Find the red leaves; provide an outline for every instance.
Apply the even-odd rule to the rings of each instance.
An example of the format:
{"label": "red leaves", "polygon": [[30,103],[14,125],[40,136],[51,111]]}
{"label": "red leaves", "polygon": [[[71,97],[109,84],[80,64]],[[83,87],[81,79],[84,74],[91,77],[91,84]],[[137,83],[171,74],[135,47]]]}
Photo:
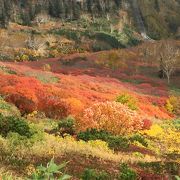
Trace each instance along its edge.
{"label": "red leaves", "polygon": [[145,130],[149,130],[152,125],[152,121],[148,119],[144,119],[143,122],[143,124],[142,129]]}
{"label": "red leaves", "polygon": [[45,112],[46,116],[52,118],[57,119],[61,119],[68,116],[70,112],[68,111],[70,110],[69,106],[66,102],[65,100],[61,99],[51,98],[53,99],[48,98],[48,99],[41,101],[44,102],[43,106],[40,107],[40,110],[44,112]]}
{"label": "red leaves", "polygon": [[62,91],[58,91],[55,87],[53,91],[53,86],[49,86],[49,87],[42,84],[37,80],[33,78],[17,77],[19,76],[11,75],[1,75],[0,85],[1,85],[0,93],[4,95],[5,95],[7,101],[8,101],[14,104],[20,109],[21,113],[30,113],[36,110],[43,111],[48,116],[46,117],[55,118],[62,118],[67,116],[69,112],[68,111],[69,108],[67,103],[61,98],[63,95],[57,94],[61,92]]}

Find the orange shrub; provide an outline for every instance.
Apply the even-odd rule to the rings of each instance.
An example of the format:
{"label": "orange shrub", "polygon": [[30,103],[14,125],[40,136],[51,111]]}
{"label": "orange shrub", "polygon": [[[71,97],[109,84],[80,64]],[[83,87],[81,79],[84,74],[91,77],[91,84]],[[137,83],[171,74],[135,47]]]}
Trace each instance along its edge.
{"label": "orange shrub", "polygon": [[114,102],[103,102],[95,104],[93,106],[85,110],[83,116],[79,122],[81,127],[85,128],[83,129],[92,128],[103,129],[114,134],[123,135],[129,134],[142,128],[142,120],[138,114],[134,111],[131,110],[126,106],[120,103]]}
{"label": "orange shrub", "polygon": [[84,104],[79,100],[75,98],[68,98],[67,97],[66,102],[68,102],[70,107],[70,111],[72,115],[77,115],[82,112],[84,108]]}

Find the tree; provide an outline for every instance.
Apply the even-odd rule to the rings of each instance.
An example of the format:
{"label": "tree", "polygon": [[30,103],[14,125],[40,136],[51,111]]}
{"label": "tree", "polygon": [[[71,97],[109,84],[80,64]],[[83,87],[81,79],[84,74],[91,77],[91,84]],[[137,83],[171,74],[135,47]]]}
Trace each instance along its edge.
{"label": "tree", "polygon": [[158,56],[157,55],[160,65],[160,70],[162,70],[166,76],[167,78],[168,83],[169,85],[171,76],[177,67],[177,66],[180,61],[180,50],[173,41],[162,41],[158,46],[157,50]]}

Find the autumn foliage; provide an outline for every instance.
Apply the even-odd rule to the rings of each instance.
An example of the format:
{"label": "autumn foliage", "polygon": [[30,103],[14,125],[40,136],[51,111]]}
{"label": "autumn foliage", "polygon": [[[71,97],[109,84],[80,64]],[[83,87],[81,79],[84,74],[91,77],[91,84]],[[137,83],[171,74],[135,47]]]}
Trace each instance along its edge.
{"label": "autumn foliage", "polygon": [[149,130],[150,129],[152,125],[152,121],[148,119],[145,119],[144,118],[143,123],[142,129],[147,130]]}
{"label": "autumn foliage", "polygon": [[68,103],[64,101],[61,97],[63,95],[57,94],[61,92],[62,91],[57,91],[57,89],[56,88],[52,89],[52,86],[43,85],[37,80],[33,78],[17,77],[19,76],[13,75],[1,75],[2,79],[0,81],[1,86],[0,93],[5,96],[6,100],[16,105],[20,110],[22,114],[27,114],[37,110],[41,111],[45,113],[47,117],[54,118],[61,118],[66,117],[69,113],[69,108]]}
{"label": "autumn foliage", "polygon": [[140,129],[141,129],[142,125],[142,120],[140,116],[134,111],[131,110],[126,106],[120,103],[116,102],[100,102],[102,103],[97,103],[92,106],[84,111],[83,117],[81,119],[80,123],[80,127],[85,129],[88,128],[92,128],[103,129],[114,134],[123,135],[131,133]]}

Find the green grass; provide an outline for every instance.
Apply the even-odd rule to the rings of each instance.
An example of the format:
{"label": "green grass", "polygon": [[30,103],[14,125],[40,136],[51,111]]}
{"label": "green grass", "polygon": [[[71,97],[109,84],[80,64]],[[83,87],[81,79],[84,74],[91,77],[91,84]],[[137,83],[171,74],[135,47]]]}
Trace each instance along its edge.
{"label": "green grass", "polygon": [[4,66],[0,66],[0,71],[1,71],[7,74],[18,74],[16,72],[12,70],[8,67]]}
{"label": "green grass", "polygon": [[58,83],[60,79],[57,77],[52,75],[52,74],[44,72],[29,72],[31,71],[27,72],[26,71],[25,75],[30,77],[34,77],[43,83]]}
{"label": "green grass", "polygon": [[170,85],[169,88],[171,94],[179,96],[180,94],[180,88],[177,87],[173,85]]}

